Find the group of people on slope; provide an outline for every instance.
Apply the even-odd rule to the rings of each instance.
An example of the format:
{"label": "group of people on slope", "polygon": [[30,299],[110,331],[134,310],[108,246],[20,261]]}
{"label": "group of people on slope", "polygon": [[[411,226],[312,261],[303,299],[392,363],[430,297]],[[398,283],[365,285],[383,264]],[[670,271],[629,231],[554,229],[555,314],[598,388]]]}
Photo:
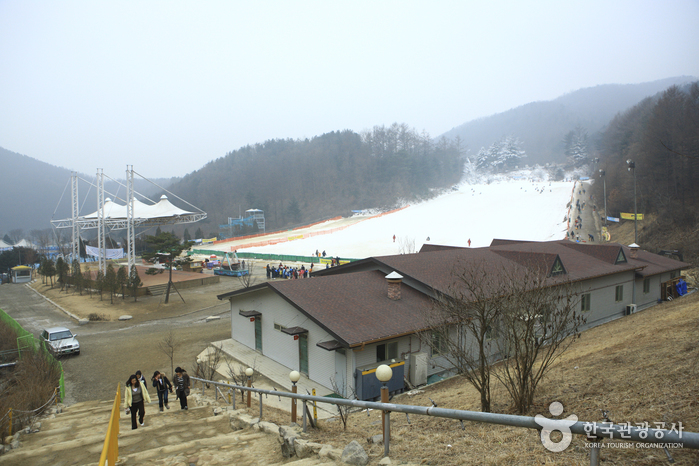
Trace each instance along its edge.
{"label": "group of people on slope", "polygon": [[[172,382],[161,372],[155,371],[152,378],[152,385],[156,390],[159,403],[159,410],[170,409],[168,403],[168,393],[173,393],[173,387],[177,398],[180,402],[181,409],[188,410],[187,397],[190,392],[190,382],[188,374],[185,370],[178,366],[175,370],[175,375]],[[145,410],[145,403],[151,403],[151,399],[146,386],[146,382],[140,370],[128,377],[124,394],[124,403],[126,410],[126,414],[131,414],[132,429],[137,429],[138,425],[144,426]]]}
{"label": "group of people on slope", "polygon": [[313,268],[313,264],[311,264],[309,269],[306,269],[304,265],[300,267],[290,267],[280,263],[278,267],[267,265],[266,268],[267,279],[273,279],[280,278],[289,279],[308,278]]}

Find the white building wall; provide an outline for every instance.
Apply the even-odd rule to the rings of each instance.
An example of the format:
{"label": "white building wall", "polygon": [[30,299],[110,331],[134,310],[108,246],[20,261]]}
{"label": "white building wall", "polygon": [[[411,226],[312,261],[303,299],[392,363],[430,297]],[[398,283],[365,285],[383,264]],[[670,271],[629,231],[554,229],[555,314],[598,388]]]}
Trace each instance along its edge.
{"label": "white building wall", "polygon": [[308,330],[308,340],[309,378],[329,389],[333,389],[329,378],[335,374],[335,355],[333,351],[325,350],[315,345],[319,342],[330,340],[334,338],[303,314],[272,291],[267,290],[256,293],[251,293],[249,298],[245,299],[244,295],[236,299],[235,306],[232,312],[232,338],[253,349],[255,348],[254,325],[249,319],[239,315],[239,309],[246,311],[255,310],[261,313],[262,333],[262,354],[293,370],[299,370],[299,341],[290,336],[275,329],[275,323],[287,327],[301,327]]}

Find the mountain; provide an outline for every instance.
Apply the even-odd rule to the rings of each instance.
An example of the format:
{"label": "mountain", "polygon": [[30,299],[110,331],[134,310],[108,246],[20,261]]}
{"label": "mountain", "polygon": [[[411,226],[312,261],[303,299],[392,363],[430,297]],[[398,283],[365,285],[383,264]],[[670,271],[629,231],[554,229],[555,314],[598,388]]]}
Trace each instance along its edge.
{"label": "mountain", "polygon": [[527,154],[526,164],[564,163],[564,136],[580,126],[590,135],[593,146],[598,137],[598,133],[603,130],[615,115],[635,105],[643,99],[663,91],[673,85],[680,85],[698,80],[694,77],[683,76],[637,84],[610,84],[581,89],[567,94],[550,101],[534,102],[497,114],[468,122],[454,128],[441,135],[452,140],[458,136],[465,145],[470,149],[469,156],[475,156],[482,147],[487,147],[506,136],[510,135],[520,139]]}
{"label": "mountain", "polygon": [[[70,184],[71,170],[55,166],[21,154],[0,147],[0,199],[0,230],[3,234],[16,229],[24,230],[24,236],[28,236],[30,231],[51,228],[50,220],[70,217],[71,207],[71,189]],[[97,202],[96,189],[88,184],[95,183],[95,175],[79,174],[79,195],[82,214],[95,211]],[[153,196],[159,192],[160,188],[142,179],[134,179],[135,189],[145,195]],[[125,194],[125,188],[110,180],[105,179],[105,190],[113,194],[106,194],[107,197],[119,196],[123,198]],[[165,188],[174,180],[166,179],[152,180]]]}

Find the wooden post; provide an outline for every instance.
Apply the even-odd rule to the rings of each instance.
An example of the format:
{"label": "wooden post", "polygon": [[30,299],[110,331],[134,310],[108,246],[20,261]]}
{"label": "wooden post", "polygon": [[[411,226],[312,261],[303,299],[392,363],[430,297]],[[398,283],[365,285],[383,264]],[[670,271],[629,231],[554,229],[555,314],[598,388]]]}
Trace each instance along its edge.
{"label": "wooden post", "polygon": [[[291,421],[292,423],[296,423],[297,417],[297,399],[293,398],[291,400]],[[296,383],[292,383],[292,393],[296,394],[297,392],[297,388]]]}
{"label": "wooden post", "polygon": [[[384,403],[388,403],[389,401],[389,393],[388,388],[386,384],[383,384],[383,385],[381,389],[381,402]],[[382,411],[382,434],[385,438],[386,430],[386,411]]]}

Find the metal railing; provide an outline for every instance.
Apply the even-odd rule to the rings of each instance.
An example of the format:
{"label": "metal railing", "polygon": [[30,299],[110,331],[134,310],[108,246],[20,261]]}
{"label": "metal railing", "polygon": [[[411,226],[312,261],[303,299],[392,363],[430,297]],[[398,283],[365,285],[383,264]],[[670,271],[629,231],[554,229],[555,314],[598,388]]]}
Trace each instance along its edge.
{"label": "metal railing", "polygon": [[[259,394],[259,419],[262,420],[263,408],[262,394],[290,398],[303,401],[303,432],[307,431],[307,402],[347,406],[365,409],[374,409],[386,412],[386,427],[384,431],[384,456],[388,456],[390,448],[390,413],[395,412],[436,417],[533,429],[540,431],[544,430],[565,432],[569,430],[571,434],[584,435],[591,440],[590,459],[590,466],[599,466],[599,458],[602,442],[605,438],[636,442],[659,444],[682,444],[682,448],[699,449],[699,433],[648,428],[644,429],[637,427],[615,424],[611,422],[588,422],[578,421],[574,423],[565,420],[547,419],[543,428],[540,419],[535,417],[418,406],[323,397],[268,390],[211,381],[194,377],[189,377],[202,383],[202,395],[207,384],[216,386],[216,399],[218,399],[218,386],[225,387],[234,392],[235,390],[246,391]],[[235,410],[235,396],[232,396],[232,406]]]}
{"label": "metal railing", "polygon": [[121,398],[120,389],[121,384],[118,384],[112,410],[110,416],[109,423],[102,451],[99,462],[99,466],[111,465],[115,465],[118,459],[118,441],[119,429],[120,407]]}

